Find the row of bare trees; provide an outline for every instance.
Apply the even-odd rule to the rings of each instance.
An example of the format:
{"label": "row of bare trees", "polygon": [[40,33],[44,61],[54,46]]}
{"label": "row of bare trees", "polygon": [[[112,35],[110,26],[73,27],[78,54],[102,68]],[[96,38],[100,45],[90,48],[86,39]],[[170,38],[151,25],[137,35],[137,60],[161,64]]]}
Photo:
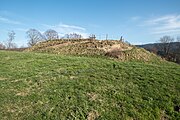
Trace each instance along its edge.
{"label": "row of bare trees", "polygon": [[[60,38],[57,31],[53,30],[54,29],[49,29],[47,30],[43,33],[42,33],[36,29],[29,29],[26,33],[28,40],[28,46],[33,46],[39,42],[42,41],[52,40],[63,39],[81,39],[84,37],[80,34],[76,33],[72,33],[66,34],[62,37]],[[10,31],[9,33],[8,31],[8,38],[6,42],[5,43],[5,44],[0,43],[0,49],[12,49],[17,48],[17,46],[13,41],[15,38],[15,33],[14,31]],[[89,36],[90,39],[94,39],[97,37],[93,34]]]}
{"label": "row of bare trees", "polygon": [[61,38],[70,39],[79,39],[83,38],[82,35],[75,33],[69,33],[71,34],[67,34],[63,37]]}
{"label": "row of bare trees", "polygon": [[[38,30],[34,29],[30,29],[26,32],[28,39],[28,45],[31,46],[32,46],[41,41],[51,40],[55,40],[60,38],[58,34],[59,33],[52,29],[49,29],[42,34]],[[67,34],[63,37],[61,38],[66,39],[81,39],[82,37],[82,35],[75,33],[69,33],[71,34]]]}
{"label": "row of bare trees", "polygon": [[[26,33],[28,40],[28,46],[33,46],[39,42],[41,41],[54,40],[58,39],[60,38],[58,34],[58,32],[54,31],[56,30],[50,29],[47,30],[43,33],[42,33],[39,31],[35,29],[29,29]],[[17,46],[14,42],[15,37],[16,33],[14,31],[10,31],[9,33],[8,31],[8,37],[4,44],[2,43],[0,43],[0,49],[12,49],[17,48]],[[83,38],[82,35],[75,33],[69,33],[71,34],[67,34],[62,37],[64,39],[79,39]]]}

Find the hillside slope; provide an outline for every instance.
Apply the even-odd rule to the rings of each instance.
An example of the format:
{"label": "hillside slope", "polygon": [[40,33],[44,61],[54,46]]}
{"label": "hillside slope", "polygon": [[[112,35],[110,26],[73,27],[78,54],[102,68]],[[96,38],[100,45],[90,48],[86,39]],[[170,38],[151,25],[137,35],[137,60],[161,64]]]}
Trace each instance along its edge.
{"label": "hillside slope", "polygon": [[162,59],[154,54],[151,53],[141,48],[138,48],[134,46],[115,40],[91,40],[87,39],[73,40],[64,40],[60,39],[62,40],[54,40],[42,42],[26,50],[26,51],[30,51],[48,53],[52,53],[65,55],[69,55],[88,56],[106,56],[111,58],[115,58],[121,61],[136,61],[153,62],[162,61]]}
{"label": "hillside slope", "polygon": [[16,119],[23,120],[39,119],[37,120],[54,119],[60,119],[64,120],[69,119],[93,120],[97,119],[124,120],[128,120],[132,119],[143,120],[155,119],[159,120],[170,119],[175,120],[180,118],[180,66],[172,63],[154,64],[135,62],[118,62],[111,60],[99,58],[83,57],[77,57],[38,53],[22,52],[14,52],[0,51],[0,116],[1,120],[12,120]]}

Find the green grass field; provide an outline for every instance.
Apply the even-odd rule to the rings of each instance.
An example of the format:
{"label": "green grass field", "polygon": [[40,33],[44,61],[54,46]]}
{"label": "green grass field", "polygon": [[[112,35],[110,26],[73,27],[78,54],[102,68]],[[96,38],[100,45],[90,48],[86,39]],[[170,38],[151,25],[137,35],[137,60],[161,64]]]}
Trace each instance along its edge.
{"label": "green grass field", "polygon": [[14,120],[18,119],[23,120],[31,120],[35,119],[40,120],[48,119],[54,120],[58,119],[67,120],[86,120],[84,119],[93,120],[97,119],[102,120],[153,120],[155,119],[160,120],[171,119],[173,120],[180,119],[180,66],[175,64],[166,62],[157,64],[134,62],[120,62],[107,59],[99,58],[67,56],[38,53],[0,51],[0,120]]}

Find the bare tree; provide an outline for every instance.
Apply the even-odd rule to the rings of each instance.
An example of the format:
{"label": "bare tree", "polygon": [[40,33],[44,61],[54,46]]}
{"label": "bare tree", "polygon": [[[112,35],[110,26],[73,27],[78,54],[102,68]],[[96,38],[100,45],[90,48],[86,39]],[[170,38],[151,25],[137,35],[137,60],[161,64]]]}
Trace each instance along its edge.
{"label": "bare tree", "polygon": [[177,37],[177,42],[180,42],[180,36]]}
{"label": "bare tree", "polygon": [[30,29],[26,32],[28,39],[29,37],[28,44],[29,46],[33,46],[38,42],[42,40],[43,40],[43,36],[42,35],[38,30],[34,29]]}
{"label": "bare tree", "polygon": [[46,31],[45,30],[44,36],[46,40],[54,40],[59,38],[59,36],[57,32],[54,30],[50,29]]}
{"label": "bare tree", "polygon": [[161,43],[159,46],[165,57],[167,57],[169,54],[171,46],[171,42],[175,41],[173,40],[175,39],[170,36],[162,36],[164,37],[160,38],[159,42]]}
{"label": "bare tree", "polygon": [[72,33],[71,35],[70,33],[70,38],[73,39],[81,39],[82,37],[82,35],[76,33]]}
{"label": "bare tree", "polygon": [[8,31],[8,37],[7,41],[6,46],[7,49],[16,48],[16,44],[14,43],[13,42],[13,41],[15,37],[15,32],[14,31],[10,31],[9,33]]}
{"label": "bare tree", "polygon": [[90,39],[95,40],[96,39],[96,35],[95,34],[91,34],[89,37]]}
{"label": "bare tree", "polygon": [[[177,52],[179,55],[179,63],[180,61],[180,43],[177,43]],[[177,37],[177,42],[180,42],[180,36]]]}
{"label": "bare tree", "polygon": [[0,49],[5,49],[6,47],[4,44],[0,43]]}
{"label": "bare tree", "polygon": [[75,33],[69,33],[71,34],[67,34],[63,37],[65,38],[70,39],[79,39],[83,38],[82,35]]}

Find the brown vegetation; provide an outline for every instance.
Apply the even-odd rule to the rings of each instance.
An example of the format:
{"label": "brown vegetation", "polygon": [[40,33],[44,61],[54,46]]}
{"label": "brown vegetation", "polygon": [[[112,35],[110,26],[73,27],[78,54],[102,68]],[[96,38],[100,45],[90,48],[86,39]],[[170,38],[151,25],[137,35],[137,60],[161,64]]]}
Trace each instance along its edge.
{"label": "brown vegetation", "polygon": [[69,55],[74,55],[93,56],[104,56],[117,59],[123,61],[132,61],[130,60],[137,61],[145,61],[145,62],[157,60],[155,61],[161,61],[161,59],[154,54],[149,52],[145,50],[125,43],[121,41],[113,40],[102,40],[82,39],[61,39],[59,40],[50,40],[48,41],[40,42],[36,45],[26,50],[27,51],[41,52],[58,54]]}

